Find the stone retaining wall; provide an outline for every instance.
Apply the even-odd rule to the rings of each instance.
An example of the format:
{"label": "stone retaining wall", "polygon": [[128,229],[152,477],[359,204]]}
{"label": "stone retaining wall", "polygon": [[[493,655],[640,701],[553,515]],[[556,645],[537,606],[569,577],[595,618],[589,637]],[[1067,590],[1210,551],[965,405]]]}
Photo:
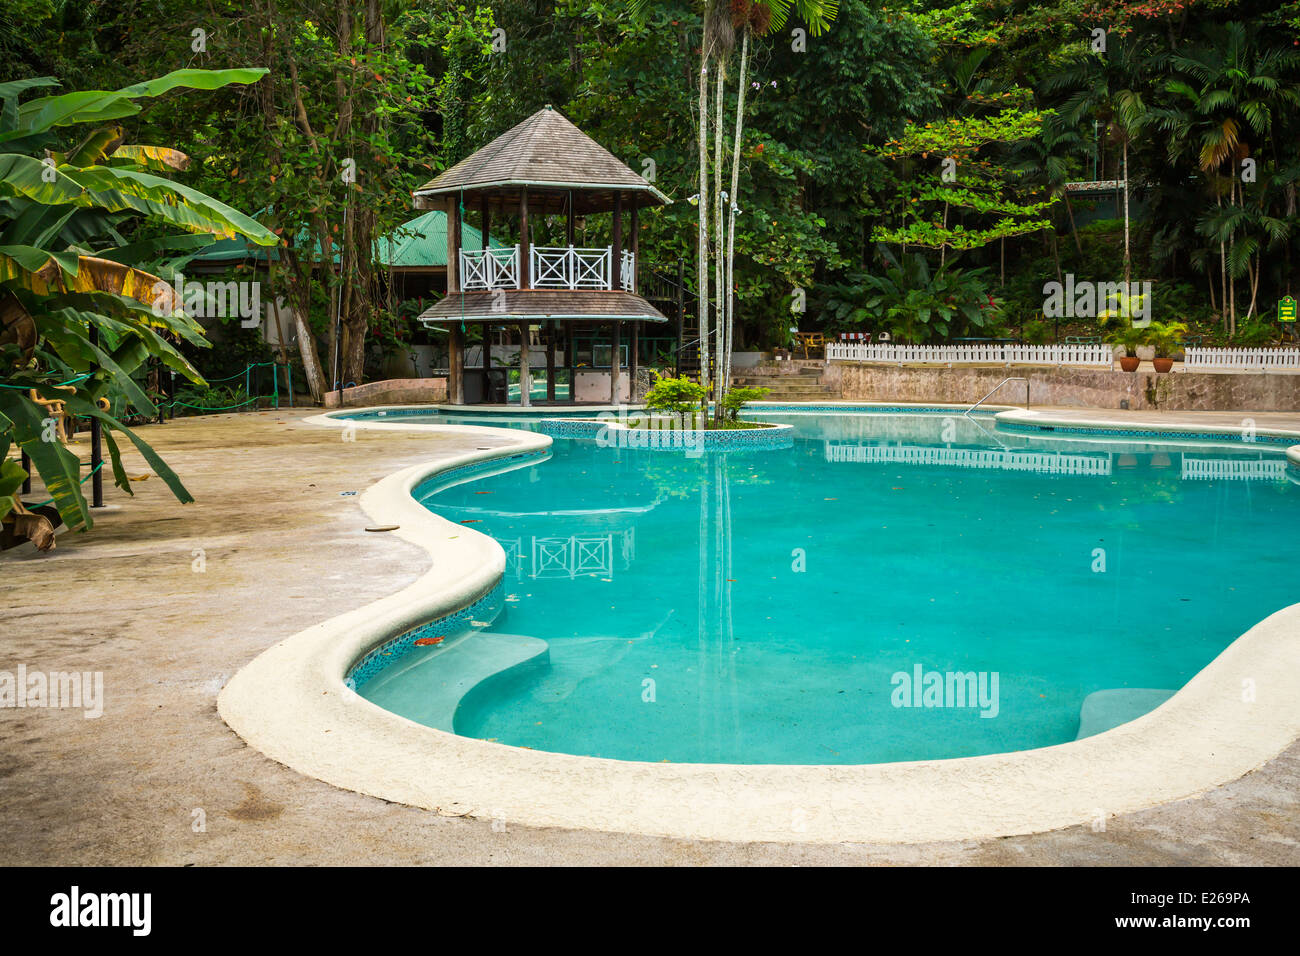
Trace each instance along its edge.
{"label": "stone retaining wall", "polygon": [[[362,407],[382,405],[419,404],[433,404],[447,402],[447,379],[443,377],[430,378],[394,379],[368,383],[343,390],[343,407]],[[325,408],[339,408],[338,392],[332,391],[325,394]]]}
{"label": "stone retaining wall", "polygon": [[[1119,370],[1034,366],[967,368],[934,368],[835,362],[827,365],[821,380],[839,389],[842,401],[976,403],[1007,377],[1018,376],[1030,379],[1030,404],[1116,409],[1286,411],[1300,410],[1300,374],[1275,372],[1216,373],[1212,372],[1177,372],[1161,375],[1146,367],[1130,374]],[[1019,404],[1025,400],[1024,383],[1012,382],[1003,386],[989,401],[1004,404]]]}

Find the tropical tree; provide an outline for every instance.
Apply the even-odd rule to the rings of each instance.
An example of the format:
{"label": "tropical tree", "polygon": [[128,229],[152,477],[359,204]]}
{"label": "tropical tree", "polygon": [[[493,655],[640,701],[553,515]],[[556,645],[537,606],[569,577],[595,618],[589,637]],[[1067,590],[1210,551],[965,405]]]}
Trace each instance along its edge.
{"label": "tropical tree", "polygon": [[[119,90],[62,93],[21,100],[26,93],[60,85],[50,77],[0,83],[0,317],[0,459],[16,443],[35,465],[64,523],[73,528],[90,528],[92,519],[82,494],[79,457],[60,442],[46,403],[62,402],[71,413],[102,422],[116,486],[132,493],[113,432],[126,436],[182,503],[192,499],[177,476],[146,443],[101,405],[110,387],[121,390],[131,408],[149,417],[158,413],[151,398],[131,374],[153,358],[197,384],[204,381],[171,340],[206,345],[200,325],[182,311],[170,284],[169,256],[185,255],[219,238],[243,237],[262,245],[274,245],[278,239],[261,224],[201,192],[155,173],[184,168],[189,159],[173,149],[127,144],[123,127],[114,123],[142,112],[138,102],[181,88],[209,90],[260,80],[265,70],[182,70]],[[22,507],[14,494],[0,494],[0,516]],[[144,217],[134,242],[123,235],[133,225],[132,216]],[[158,262],[158,275],[137,266]],[[6,466],[6,483],[19,476]]]}
{"label": "tropical tree", "polygon": [[1046,91],[1067,93],[1068,97],[1058,111],[1067,122],[1077,126],[1089,118],[1095,122],[1097,152],[1101,165],[1099,179],[1105,179],[1106,143],[1118,144],[1121,154],[1119,178],[1123,183],[1122,212],[1124,227],[1124,281],[1127,286],[1131,281],[1130,199],[1129,150],[1134,137],[1149,118],[1142,80],[1149,62],[1159,59],[1147,34],[1108,35],[1104,50],[1095,51],[1090,47],[1076,55],[1044,84]]}
{"label": "tropical tree", "polygon": [[[1300,106],[1300,91],[1295,86],[1300,65],[1300,52],[1266,45],[1260,27],[1232,21],[1209,37],[1168,59],[1175,73],[1165,84],[1173,99],[1173,104],[1153,112],[1153,124],[1168,135],[1169,158],[1175,163],[1191,156],[1215,197],[1215,207],[1202,214],[1197,229],[1220,248],[1220,303],[1229,334],[1236,334],[1235,280],[1245,274],[1250,279],[1251,297],[1246,316],[1253,315],[1264,249],[1288,239],[1292,228],[1284,218],[1267,213],[1267,195],[1269,186],[1294,187],[1294,171],[1279,173],[1275,125],[1280,117]],[[1254,202],[1246,204],[1247,186],[1256,185]],[[1243,165],[1256,168],[1249,177],[1242,174]],[[1257,167],[1271,162],[1275,165],[1273,172]]]}

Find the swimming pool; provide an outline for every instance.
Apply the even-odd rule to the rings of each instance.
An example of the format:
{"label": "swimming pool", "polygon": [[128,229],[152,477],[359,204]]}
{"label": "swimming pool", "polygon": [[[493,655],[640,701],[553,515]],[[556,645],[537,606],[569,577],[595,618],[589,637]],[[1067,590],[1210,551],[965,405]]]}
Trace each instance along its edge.
{"label": "swimming pool", "polygon": [[[755,417],[794,425],[793,448],[700,454],[603,447],[590,440],[556,438],[550,454],[442,476],[417,491],[431,511],[496,538],[508,555],[502,587],[427,643],[398,650],[359,681],[358,693],[390,711],[458,734],[542,750],[643,761],[800,764],[863,763],[969,756],[1061,743],[1159,704],[1262,616],[1299,600],[1285,558],[1300,518],[1280,447],[1017,434],[957,415],[762,414]],[[438,415],[430,421],[484,424],[486,415]]]}

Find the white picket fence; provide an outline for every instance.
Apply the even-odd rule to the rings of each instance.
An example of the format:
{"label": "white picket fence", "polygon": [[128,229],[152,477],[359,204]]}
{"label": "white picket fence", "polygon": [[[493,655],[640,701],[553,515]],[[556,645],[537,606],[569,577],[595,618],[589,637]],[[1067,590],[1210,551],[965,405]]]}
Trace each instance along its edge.
{"label": "white picket fence", "polygon": [[937,465],[950,467],[998,470],[1056,475],[1078,475],[1105,476],[1111,474],[1111,456],[1036,452],[1007,449],[975,449],[932,446],[892,445],[857,445],[826,442],[824,449],[825,458],[827,462],[882,463],[917,465]]}
{"label": "white picket fence", "polygon": [[1300,368],[1300,348],[1249,348],[1195,347],[1185,349],[1185,367],[1207,369],[1262,369]]}
{"label": "white picket fence", "polygon": [[891,363],[993,364],[1019,364],[1111,366],[1113,362],[1113,348],[1103,344],[1075,345],[1025,345],[1013,344],[931,345],[869,344],[867,343],[827,343],[826,358],[832,361],[845,361]]}
{"label": "white picket fence", "polygon": [[1208,459],[1192,458],[1184,455],[1182,459],[1182,479],[1260,480],[1280,481],[1285,480],[1287,464],[1285,460],[1225,459]]}

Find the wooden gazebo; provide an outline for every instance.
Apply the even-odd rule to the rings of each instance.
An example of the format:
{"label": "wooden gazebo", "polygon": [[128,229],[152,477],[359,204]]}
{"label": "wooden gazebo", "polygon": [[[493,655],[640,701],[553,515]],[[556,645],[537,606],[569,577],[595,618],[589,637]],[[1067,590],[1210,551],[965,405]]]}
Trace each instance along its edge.
{"label": "wooden gazebo", "polygon": [[[556,402],[557,345],[563,346],[563,364],[569,371],[569,401],[579,401],[574,334],[607,331],[611,340],[607,400],[617,403],[636,386],[637,338],[642,322],[663,323],[668,319],[637,293],[639,209],[669,202],[666,196],[548,106],[413,192],[417,208],[447,210],[447,295],[418,318],[426,324],[444,327],[449,331],[449,402],[466,404],[465,331],[471,323],[485,327],[481,399],[491,402],[491,358],[487,328],[517,328],[520,340],[519,371],[521,405],[530,405],[529,350],[533,327],[540,327],[546,348],[546,401]],[[611,213],[610,246],[582,249],[574,244],[576,218]],[[532,241],[538,220],[550,216],[565,217],[567,245],[539,246]],[[517,244],[494,245],[491,224],[517,217]],[[480,249],[462,248],[462,222],[467,213],[479,219]],[[623,325],[631,334],[629,389],[621,383]],[[588,402],[598,400],[589,390],[605,386],[598,370],[584,371]],[[630,230],[625,239],[624,213],[630,214]]]}

